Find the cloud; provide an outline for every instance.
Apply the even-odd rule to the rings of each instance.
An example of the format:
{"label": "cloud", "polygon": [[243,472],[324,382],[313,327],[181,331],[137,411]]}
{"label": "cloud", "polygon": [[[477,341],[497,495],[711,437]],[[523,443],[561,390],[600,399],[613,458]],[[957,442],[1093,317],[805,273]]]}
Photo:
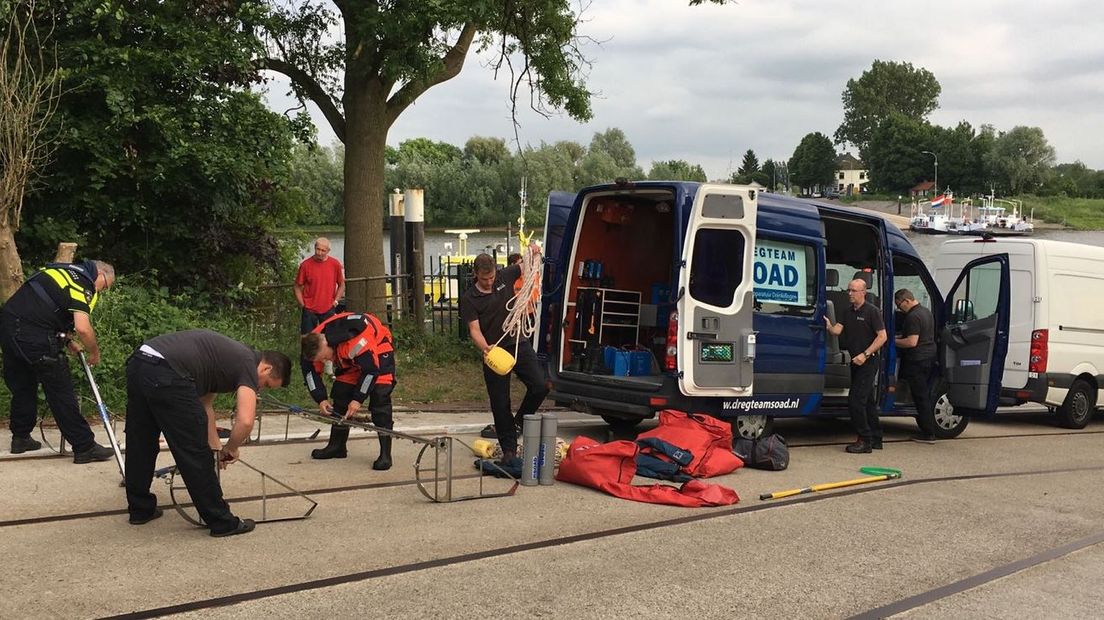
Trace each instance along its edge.
{"label": "cloud", "polygon": [[[841,94],[848,79],[859,77],[875,59],[908,62],[933,72],[943,88],[939,106],[931,121],[948,126],[965,119],[976,127],[988,123],[1003,131],[1017,125],[1040,126],[1064,162],[1079,159],[1092,168],[1104,169],[1104,142],[1096,135],[1104,123],[1100,102],[1104,93],[1104,38],[1098,35],[1104,8],[1093,2],[1074,0],[1028,3],[994,0],[938,0],[922,3],[828,0],[742,0],[736,5],[688,7],[685,0],[605,0],[590,4],[580,29],[594,41],[583,48],[593,61],[587,84],[595,92],[593,120],[582,125],[561,114],[547,118],[523,109],[517,136],[523,145],[570,139],[587,144],[594,133],[613,126],[624,130],[645,170],[654,161],[682,159],[703,165],[710,178],[725,178],[749,147],[761,158],[788,158],[805,133],[818,131],[830,136],[842,119]],[[494,80],[483,59],[471,58],[460,76],[429,91],[395,123],[388,138],[391,145],[415,136],[461,145],[472,135],[500,136],[514,141],[506,77]],[[272,88],[274,109],[292,107],[278,102],[283,88]],[[333,133],[322,127],[321,140],[332,141]]]}

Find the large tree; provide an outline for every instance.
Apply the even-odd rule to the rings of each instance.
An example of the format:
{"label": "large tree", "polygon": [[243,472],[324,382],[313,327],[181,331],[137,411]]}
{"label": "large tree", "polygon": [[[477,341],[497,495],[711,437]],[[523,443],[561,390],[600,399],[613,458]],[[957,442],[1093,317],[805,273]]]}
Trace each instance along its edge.
{"label": "large tree", "polygon": [[809,189],[833,185],[836,172],[836,155],[832,140],[817,131],[806,135],[801,141],[788,163],[790,181],[800,187]]}
{"label": "large tree", "polygon": [[[588,62],[580,49],[578,8],[568,0],[517,0],[511,4],[484,0],[440,0],[432,2],[356,3],[345,0],[304,0],[300,2],[274,5],[264,24],[270,45],[259,66],[287,75],[300,99],[314,101],[346,148],[345,181],[346,270],[350,277],[383,275],[382,235],[384,172],[387,132],[401,114],[431,87],[458,76],[472,47],[496,53],[495,69],[509,72],[511,94],[516,106],[522,89],[528,89],[528,100],[539,109],[563,109],[574,119],[590,119],[590,95],[582,75]],[[374,281],[369,287],[355,287],[349,292],[355,307],[378,309],[383,291],[383,282]],[[693,6],[706,0],[689,0]]]}
{"label": "large tree", "polygon": [[1035,127],[1019,126],[1000,134],[996,139],[987,161],[1002,186],[1014,194],[1038,190],[1049,177],[1055,160],[1055,150],[1047,141],[1041,128]]}
{"label": "large tree", "polygon": [[878,125],[894,113],[916,121],[922,121],[937,108],[941,87],[933,74],[926,69],[913,67],[911,63],[875,60],[870,68],[857,79],[849,79],[842,94],[844,120],[835,133],[836,144],[847,142],[857,146],[862,161],[869,161],[867,150],[871,138]]}

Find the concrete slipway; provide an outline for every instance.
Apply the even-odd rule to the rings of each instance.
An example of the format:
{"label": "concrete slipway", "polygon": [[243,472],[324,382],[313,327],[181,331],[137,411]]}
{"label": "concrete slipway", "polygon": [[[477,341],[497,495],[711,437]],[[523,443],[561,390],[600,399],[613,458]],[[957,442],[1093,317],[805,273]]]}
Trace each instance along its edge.
{"label": "concrete slipway", "polygon": [[[385,473],[370,470],[377,444],[368,434],[354,434],[347,460],[318,462],[308,457],[316,442],[252,445],[242,450],[244,460],[317,499],[320,505],[309,520],[267,524],[244,536],[213,540],[172,512],[144,526],[128,526],[114,462],[77,466],[63,458],[0,457],[0,554],[8,570],[0,574],[0,618],[99,617],[121,614],[251,618],[443,617],[678,618],[778,617],[835,618],[857,615],[934,618],[1101,617],[1096,585],[1104,575],[1104,424],[1073,433],[1056,428],[1043,416],[1014,414],[971,425],[961,439],[928,444],[909,442],[912,420],[889,420],[885,450],[869,455],[847,455],[841,447],[851,436],[842,422],[795,421],[779,425],[793,445],[791,467],[782,473],[743,469],[715,480],[739,491],[742,501],[732,508],[690,509],[632,503],[576,486],[522,487],[514,497],[432,505],[410,484],[415,444],[396,441],[396,467]],[[904,480],[772,502],[758,501],[759,493],[853,478],[866,464],[902,468]],[[399,428],[432,435],[448,429],[471,440],[489,416],[485,412],[418,414],[399,415]],[[247,469],[234,465],[223,477],[228,498],[257,495],[260,483]],[[594,419],[563,411],[562,437],[583,433],[605,440],[606,427]],[[271,510],[301,511],[303,505],[280,499],[269,505]],[[243,517],[257,514],[257,504],[232,503]],[[283,436],[283,423],[267,420],[265,431]],[[457,456],[458,473],[469,472],[471,457]],[[163,505],[169,501],[163,483],[154,482]],[[299,424],[292,435],[312,430]]]}

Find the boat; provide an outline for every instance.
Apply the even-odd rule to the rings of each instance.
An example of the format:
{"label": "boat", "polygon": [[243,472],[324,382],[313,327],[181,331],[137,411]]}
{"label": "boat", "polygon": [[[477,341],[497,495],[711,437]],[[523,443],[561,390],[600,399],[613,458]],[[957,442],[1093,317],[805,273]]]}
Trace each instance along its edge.
{"label": "boat", "polygon": [[[986,230],[994,235],[1013,236],[1030,234],[1034,231],[1033,216],[1023,217],[1022,201],[995,198],[995,193],[992,189],[990,194],[982,197],[983,203],[979,210],[981,218],[990,227]],[[1011,212],[1007,208],[996,203],[1003,203],[1011,206]]]}
{"label": "boat", "polygon": [[910,218],[909,229],[920,234],[968,234],[979,235],[984,233],[986,227],[979,221],[973,220],[966,215],[966,205],[961,206],[959,215],[954,215],[953,193],[949,191],[932,199],[926,212],[920,201],[914,202]]}

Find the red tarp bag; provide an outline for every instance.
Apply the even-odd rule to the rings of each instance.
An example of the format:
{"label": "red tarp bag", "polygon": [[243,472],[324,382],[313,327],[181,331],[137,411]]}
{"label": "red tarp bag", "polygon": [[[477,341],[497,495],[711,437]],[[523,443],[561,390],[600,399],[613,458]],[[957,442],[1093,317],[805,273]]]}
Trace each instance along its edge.
{"label": "red tarp bag", "polygon": [[711,416],[703,414],[690,414],[670,409],[659,412],[660,425],[654,429],[640,434],[638,438],[653,437],[661,439],[691,452],[695,456],[690,464],[682,468],[686,473],[695,477],[710,477],[727,474],[743,466],[743,462],[732,450],[733,435],[731,425]]}
{"label": "red tarp bag", "polygon": [[617,497],[641,502],[689,507],[717,506],[735,504],[740,500],[735,491],[718,485],[694,481],[689,481],[679,488],[661,484],[634,486],[631,481],[636,471],[635,459],[639,448],[634,441],[616,441],[603,444],[584,436],[577,436],[572,442],[557,472],[556,480],[593,488]]}

